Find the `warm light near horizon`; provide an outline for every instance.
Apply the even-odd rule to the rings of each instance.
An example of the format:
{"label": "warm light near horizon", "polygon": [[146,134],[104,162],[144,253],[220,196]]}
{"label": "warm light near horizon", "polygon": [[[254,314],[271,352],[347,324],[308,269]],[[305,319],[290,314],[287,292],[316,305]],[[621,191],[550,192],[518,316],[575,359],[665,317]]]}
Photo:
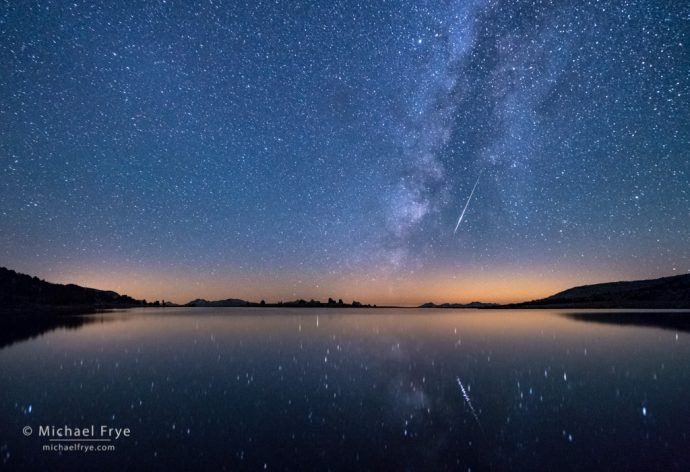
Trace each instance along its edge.
{"label": "warm light near horizon", "polygon": [[563,276],[528,270],[517,271],[487,272],[464,276],[441,274],[417,274],[406,279],[364,275],[350,278],[293,276],[280,275],[270,279],[238,274],[201,274],[185,272],[151,272],[118,268],[107,272],[99,272],[93,269],[78,271],[74,270],[45,277],[48,282],[71,283],[104,290],[111,290],[137,298],[150,301],[163,299],[177,303],[184,303],[199,298],[210,300],[237,298],[253,301],[265,300],[269,302],[288,301],[301,298],[325,301],[330,297],[341,298],[348,303],[355,299],[368,304],[414,306],[427,302],[444,303],[467,303],[475,301],[498,303],[520,302],[545,297],[577,285],[616,280],[613,274],[582,274],[575,271]]}

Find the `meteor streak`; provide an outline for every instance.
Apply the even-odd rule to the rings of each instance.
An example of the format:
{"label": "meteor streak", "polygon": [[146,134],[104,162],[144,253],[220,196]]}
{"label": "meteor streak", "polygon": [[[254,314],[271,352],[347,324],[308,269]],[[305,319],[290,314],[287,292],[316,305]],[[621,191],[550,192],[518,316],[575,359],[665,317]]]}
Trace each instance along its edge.
{"label": "meteor streak", "polygon": [[476,188],[482,173],[482,171],[481,170],[474,185],[466,203],[461,213],[453,233],[455,235],[460,225],[466,211],[472,198],[474,192]]}

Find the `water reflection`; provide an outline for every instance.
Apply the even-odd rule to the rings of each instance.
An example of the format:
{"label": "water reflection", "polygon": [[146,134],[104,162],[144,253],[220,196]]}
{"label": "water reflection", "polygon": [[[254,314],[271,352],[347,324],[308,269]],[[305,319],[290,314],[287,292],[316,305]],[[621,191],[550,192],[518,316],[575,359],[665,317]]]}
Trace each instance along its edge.
{"label": "water reflection", "polygon": [[580,312],[564,313],[565,316],[574,320],[627,326],[653,327],[676,331],[690,332],[690,311],[596,311],[586,312]]}
{"label": "water reflection", "polygon": [[[0,351],[0,456],[7,467],[42,469],[178,469],[259,470],[633,470],[684,470],[690,466],[685,450],[690,432],[688,403],[690,335],[653,329],[624,329],[612,324],[582,323],[555,311],[388,310],[335,312],[331,310],[181,309],[160,311],[135,311],[122,323],[90,323],[77,330],[59,330]],[[132,436],[108,456],[41,453],[42,439],[22,436],[22,427],[46,424],[68,425],[101,424],[132,428]]]}
{"label": "water reflection", "polygon": [[62,314],[64,315],[11,316],[0,318],[0,350],[13,345],[18,342],[30,340],[49,332],[60,329],[76,330],[85,325],[93,323],[103,323],[115,320],[112,316],[96,315],[88,315],[78,314],[70,315]]}

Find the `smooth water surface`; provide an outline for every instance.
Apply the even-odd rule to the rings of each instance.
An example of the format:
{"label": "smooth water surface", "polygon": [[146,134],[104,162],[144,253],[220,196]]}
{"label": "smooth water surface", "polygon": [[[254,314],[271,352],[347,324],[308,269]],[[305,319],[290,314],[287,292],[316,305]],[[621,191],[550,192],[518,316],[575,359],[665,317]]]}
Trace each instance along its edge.
{"label": "smooth water surface", "polygon": [[[222,470],[690,470],[690,336],[686,314],[553,310],[518,311],[389,309],[368,310],[322,309],[196,308],[192,309],[147,309],[93,316],[33,337],[25,336],[3,344],[0,355],[0,460],[7,469]],[[40,427],[49,426],[130,428],[131,436],[109,441],[115,451],[71,452],[43,451],[43,445],[59,443],[38,435]],[[27,425],[33,429],[29,437],[22,432]]]}

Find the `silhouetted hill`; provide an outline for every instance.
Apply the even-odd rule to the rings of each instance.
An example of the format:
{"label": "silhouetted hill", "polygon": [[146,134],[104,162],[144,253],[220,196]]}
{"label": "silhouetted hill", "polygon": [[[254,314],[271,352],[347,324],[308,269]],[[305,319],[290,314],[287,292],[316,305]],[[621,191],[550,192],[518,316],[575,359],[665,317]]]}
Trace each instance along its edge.
{"label": "silhouetted hill", "polygon": [[[252,303],[244,300],[238,299],[229,299],[214,301],[208,301],[204,299],[197,299],[187,303],[183,306],[190,307],[241,307],[251,305]],[[254,303],[253,305],[259,305]]]}
{"label": "silhouetted hill", "polygon": [[605,283],[581,286],[569,289],[543,299],[504,306],[511,308],[538,308],[542,307],[557,308],[690,308],[690,274],[636,281]]}
{"label": "silhouetted hill", "polygon": [[39,312],[70,312],[101,308],[116,308],[138,306],[146,306],[146,301],[136,300],[126,295],[121,295],[113,291],[106,291],[69,284],[65,285],[52,283],[2,267],[0,271],[0,314],[22,313],[26,311]]}

